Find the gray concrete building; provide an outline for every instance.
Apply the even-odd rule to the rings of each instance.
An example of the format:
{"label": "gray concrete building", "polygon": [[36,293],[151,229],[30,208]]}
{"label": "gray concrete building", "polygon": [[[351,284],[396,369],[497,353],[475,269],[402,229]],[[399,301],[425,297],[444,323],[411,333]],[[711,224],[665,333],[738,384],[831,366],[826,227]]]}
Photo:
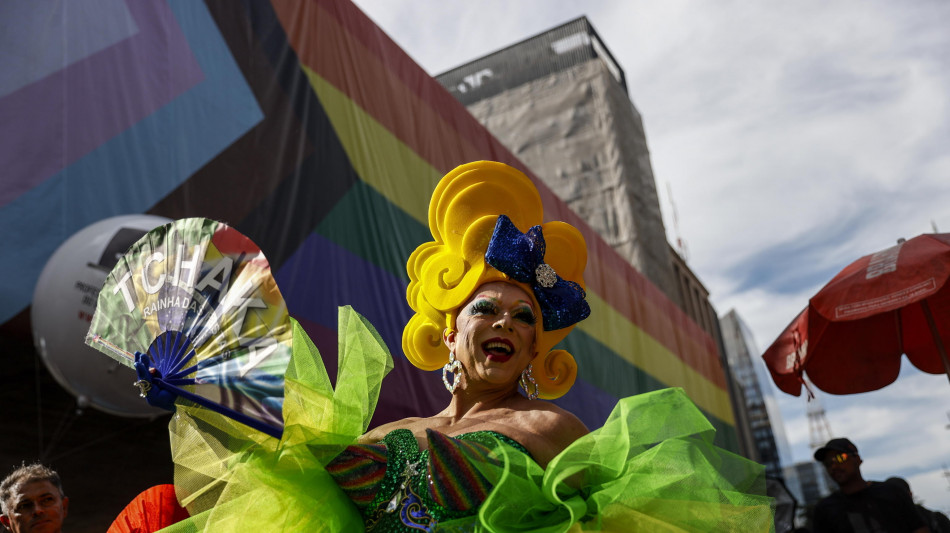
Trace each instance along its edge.
{"label": "gray concrete building", "polygon": [[675,302],[685,309],[667,240],[641,117],[628,96],[624,74],[586,17],[582,17],[456,68],[435,77],[484,125],[631,264]]}
{"label": "gray concrete building", "polygon": [[[721,356],[739,432],[748,426],[741,388],[731,377],[717,313],[709,301],[709,293],[687,263],[668,243],[641,115],[630,99],[623,71],[586,17],[581,17],[436,76],[437,80],[471,112],[477,119],[621,255],[715,340]],[[752,436],[739,435],[740,451],[748,457],[758,457]]]}

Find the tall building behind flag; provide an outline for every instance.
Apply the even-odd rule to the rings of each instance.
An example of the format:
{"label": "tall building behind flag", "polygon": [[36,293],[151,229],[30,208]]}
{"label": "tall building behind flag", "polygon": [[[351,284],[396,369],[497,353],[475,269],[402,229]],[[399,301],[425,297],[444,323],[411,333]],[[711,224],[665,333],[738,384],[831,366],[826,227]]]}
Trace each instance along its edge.
{"label": "tall building behind flag", "polygon": [[680,300],[641,118],[629,97],[624,72],[586,17],[581,17],[436,76],[437,80],[477,118],[486,128],[539,176],[569,207],[583,217],[615,250],[670,298]]}
{"label": "tall building behind flag", "polygon": [[[643,275],[712,339],[722,355],[723,347],[717,314],[709,300],[709,293],[684,258],[668,243],[641,116],[629,97],[625,73],[587,18],[583,16],[435,76],[438,80],[470,113],[523,162],[627,262]],[[743,434],[746,423],[737,425],[738,447],[749,456],[755,454],[751,436]],[[727,379],[735,419],[746,419],[732,381]],[[725,360],[719,360],[727,374]]]}

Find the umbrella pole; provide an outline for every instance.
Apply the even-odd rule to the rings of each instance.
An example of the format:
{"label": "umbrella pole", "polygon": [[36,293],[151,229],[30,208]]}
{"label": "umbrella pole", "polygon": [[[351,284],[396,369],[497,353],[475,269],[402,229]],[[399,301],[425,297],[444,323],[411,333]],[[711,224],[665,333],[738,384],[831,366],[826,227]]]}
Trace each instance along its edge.
{"label": "umbrella pole", "polygon": [[941,357],[949,381],[950,379],[950,364],[945,347],[937,329],[934,319],[929,308],[928,301],[925,299],[921,301],[921,306],[935,342],[938,351]]}

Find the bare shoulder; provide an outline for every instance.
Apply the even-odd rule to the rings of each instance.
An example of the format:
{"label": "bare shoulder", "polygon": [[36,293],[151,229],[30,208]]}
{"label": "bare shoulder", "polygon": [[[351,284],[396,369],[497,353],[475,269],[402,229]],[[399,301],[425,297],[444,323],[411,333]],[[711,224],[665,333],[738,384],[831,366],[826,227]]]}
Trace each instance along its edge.
{"label": "bare shoulder", "polygon": [[417,417],[411,417],[394,421],[375,427],[357,439],[357,442],[364,444],[370,444],[380,442],[387,435],[391,432],[398,429],[408,429],[412,430],[424,419]]}
{"label": "bare shoulder", "polygon": [[589,433],[589,429],[576,415],[550,402],[539,402],[528,412],[532,422],[537,431],[546,437],[561,444],[565,447],[580,437]]}
{"label": "bare shoulder", "polygon": [[528,449],[531,454],[542,467],[577,439],[590,432],[579,418],[566,410],[548,402],[531,402],[531,404],[519,405],[513,417],[506,421],[509,428],[509,436],[517,440]]}

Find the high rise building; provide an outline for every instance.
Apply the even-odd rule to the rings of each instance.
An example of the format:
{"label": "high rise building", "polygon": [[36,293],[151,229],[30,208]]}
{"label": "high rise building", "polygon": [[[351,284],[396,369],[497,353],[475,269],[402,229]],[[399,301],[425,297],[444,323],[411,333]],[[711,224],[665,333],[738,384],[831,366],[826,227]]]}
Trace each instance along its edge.
{"label": "high rise building", "polygon": [[579,18],[436,76],[437,80],[481,122],[621,255],[722,346],[717,316],[708,299],[708,291],[668,242],[641,117],[629,97],[624,72],[586,17]]}
{"label": "high rise building", "polygon": [[815,461],[807,461],[794,464],[789,470],[794,470],[798,475],[801,493],[801,502],[803,506],[813,506],[822,498],[830,494],[836,489],[826,470],[822,464]]}
{"label": "high rise building", "polygon": [[[709,293],[678,252],[668,243],[641,116],[630,100],[624,72],[586,17],[582,17],[440,74],[436,78],[481,123],[624,258],[713,339],[721,356],[725,352],[716,311],[709,301]],[[726,378],[734,416],[738,422],[747,418],[734,381]],[[739,434],[739,448],[746,456],[756,456],[752,438]],[[730,371],[723,356],[720,364],[728,377]],[[737,422],[737,432],[748,425]]]}
{"label": "high rise building", "polygon": [[632,265],[675,302],[683,306],[667,240],[641,117],[629,98],[624,73],[585,16],[455,68],[436,77],[467,109]]}
{"label": "high rise building", "polygon": [[[759,461],[766,466],[767,476],[784,479],[783,465],[792,465],[790,449],[781,418],[781,414],[767,381],[764,364],[758,357],[759,352],[749,330],[734,309],[722,316],[720,321],[726,358],[733,377],[740,386],[748,418],[749,429],[748,433],[753,440]],[[789,486],[793,493],[799,493],[794,486]]]}
{"label": "high rise building", "polygon": [[[751,448],[755,450],[754,459],[765,466],[770,485],[770,495],[777,496],[771,492],[777,488],[775,484],[780,482],[796,501],[783,505],[777,497],[776,521],[778,527],[781,514],[781,521],[790,528],[797,521],[801,522],[805,495],[802,485],[802,474],[810,484],[819,473],[813,470],[801,471],[794,465],[780,410],[769,383],[770,378],[750,330],[734,309],[719,318],[726,360],[731,374],[739,391],[738,397],[743,406],[736,410],[745,415],[737,418],[737,424],[746,424],[745,431],[737,430],[738,434],[747,436],[751,441]],[[822,487],[815,487],[811,484],[809,490],[821,491]]]}

